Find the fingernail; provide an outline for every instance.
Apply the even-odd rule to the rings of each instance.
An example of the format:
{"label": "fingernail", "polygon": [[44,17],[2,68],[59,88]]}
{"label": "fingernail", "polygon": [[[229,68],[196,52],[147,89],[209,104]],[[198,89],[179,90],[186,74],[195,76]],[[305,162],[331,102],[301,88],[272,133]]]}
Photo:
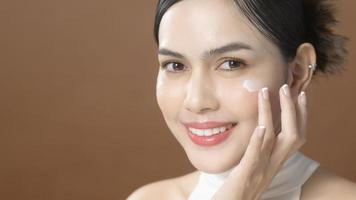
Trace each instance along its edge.
{"label": "fingernail", "polygon": [[300,95],[301,95],[300,99],[301,97],[301,102],[305,107],[307,103],[306,94],[303,90]]}
{"label": "fingernail", "polygon": [[285,96],[286,94],[286,96],[290,97],[290,92],[289,87],[286,83],[285,86],[284,84],[282,88],[283,90]]}
{"label": "fingernail", "polygon": [[261,125],[257,128],[259,129],[258,132],[258,136],[259,138],[263,138],[265,133],[266,128],[264,127],[266,126]]}
{"label": "fingernail", "polygon": [[267,86],[266,88],[265,86],[262,90],[262,95],[265,100],[268,100],[269,98],[269,94]]}

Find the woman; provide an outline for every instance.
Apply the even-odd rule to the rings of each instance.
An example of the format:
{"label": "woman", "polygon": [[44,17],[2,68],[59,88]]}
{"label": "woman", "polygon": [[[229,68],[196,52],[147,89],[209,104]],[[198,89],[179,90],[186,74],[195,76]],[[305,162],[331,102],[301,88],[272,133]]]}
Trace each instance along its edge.
{"label": "woman", "polygon": [[158,4],[155,25],[155,36],[159,49],[158,56],[160,67],[157,79],[156,97],[166,123],[175,137],[182,146],[197,171],[183,176],[146,185],[135,191],[128,199],[192,199],[247,200],[268,199],[279,200],[338,199],[347,200],[356,199],[356,184],[326,170],[315,161],[303,155],[298,150],[306,141],[307,103],[305,92],[313,76],[319,73],[333,73],[340,70],[347,52],[344,47],[347,38],[333,33],[330,26],[336,23],[330,5],[324,0],[185,0],[160,0]]}

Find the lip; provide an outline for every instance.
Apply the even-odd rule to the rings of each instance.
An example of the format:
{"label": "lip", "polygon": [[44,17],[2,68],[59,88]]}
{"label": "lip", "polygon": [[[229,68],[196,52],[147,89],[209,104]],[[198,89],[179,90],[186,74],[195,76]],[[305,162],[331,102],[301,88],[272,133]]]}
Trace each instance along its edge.
{"label": "lip", "polygon": [[226,122],[210,121],[206,121],[208,122],[198,123],[200,122],[183,123],[184,126],[188,128],[205,129],[217,128],[218,127],[227,126],[231,124],[235,125],[238,123],[234,122]]}
{"label": "lip", "polygon": [[[198,123],[194,122],[192,123],[183,123],[185,126],[189,137],[195,144],[206,147],[214,146],[219,144],[226,140],[231,134],[231,133],[234,129],[236,127],[237,123],[231,122],[212,122]],[[192,133],[188,128],[206,129],[214,128],[218,127],[227,126],[231,124],[233,124],[234,125],[227,130],[225,132],[209,136],[199,136],[195,134]]]}

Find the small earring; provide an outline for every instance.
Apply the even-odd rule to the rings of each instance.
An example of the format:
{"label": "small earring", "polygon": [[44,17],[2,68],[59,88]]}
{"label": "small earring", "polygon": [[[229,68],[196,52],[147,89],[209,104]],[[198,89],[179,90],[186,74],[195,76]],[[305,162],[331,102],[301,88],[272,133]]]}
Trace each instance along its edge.
{"label": "small earring", "polygon": [[312,68],[312,71],[315,71],[317,66],[316,62],[315,64],[311,64],[308,66],[311,70]]}

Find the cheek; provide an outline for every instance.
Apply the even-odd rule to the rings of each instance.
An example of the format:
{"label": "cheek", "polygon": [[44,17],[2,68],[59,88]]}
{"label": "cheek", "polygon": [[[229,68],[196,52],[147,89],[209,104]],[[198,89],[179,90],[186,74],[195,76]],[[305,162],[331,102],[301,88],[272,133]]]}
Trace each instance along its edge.
{"label": "cheek", "polygon": [[264,87],[264,85],[261,81],[255,80],[244,80],[243,83],[243,88],[247,90],[248,92],[253,93],[257,92]]}
{"label": "cheek", "polygon": [[181,84],[170,81],[167,81],[164,76],[165,75],[159,74],[157,78],[156,91],[156,99],[158,104],[161,111],[164,116],[170,116],[174,117],[179,112],[178,108],[180,107],[179,105],[181,101],[181,99],[183,95],[183,88]]}
{"label": "cheek", "polygon": [[267,81],[265,82],[257,79],[255,80],[244,80],[243,83],[243,88],[251,94],[255,94],[251,96],[255,96],[252,98],[247,96],[247,101],[252,102],[249,104],[253,104],[254,107],[255,105],[255,109],[250,107],[251,112],[255,112],[256,121],[258,118],[258,91],[265,87],[268,87],[269,89],[270,102],[272,111],[272,118],[274,119],[275,127],[277,127],[279,122],[278,122],[280,117],[279,96],[279,87],[280,83],[271,83]]}
{"label": "cheek", "polygon": [[248,120],[252,122],[257,119],[258,109],[258,91],[265,86],[261,81],[253,80],[242,80],[236,81],[231,82],[227,82],[220,84],[218,90],[217,88],[219,99],[221,100],[222,106],[227,112],[231,113],[235,116],[237,120],[244,121]]}

